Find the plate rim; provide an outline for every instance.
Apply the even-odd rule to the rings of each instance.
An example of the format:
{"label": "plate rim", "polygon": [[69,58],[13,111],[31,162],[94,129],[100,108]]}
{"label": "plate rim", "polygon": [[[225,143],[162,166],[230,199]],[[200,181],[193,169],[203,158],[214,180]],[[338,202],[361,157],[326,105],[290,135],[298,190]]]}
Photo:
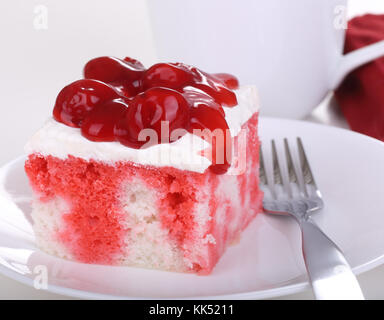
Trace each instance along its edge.
{"label": "plate rim", "polygon": [[[291,284],[263,290],[252,291],[218,295],[197,296],[175,297],[150,297],[120,296],[116,295],[99,293],[88,291],[70,288],[62,286],[48,284],[48,288],[42,290],[69,297],[85,299],[131,300],[194,300],[198,299],[207,300],[218,300],[222,299],[226,300],[233,299],[263,299],[274,298],[298,293],[306,290],[310,288],[310,283],[307,279],[295,284]],[[259,116],[259,125],[264,121],[280,121],[294,123],[300,123],[301,125],[322,127],[328,130],[341,131],[353,135],[359,136],[366,140],[384,147],[384,142],[369,136],[348,129],[302,120],[268,117]],[[20,274],[15,271],[11,270],[3,265],[0,265],[0,274],[13,280],[33,288],[33,280],[25,275]],[[355,267],[352,270],[356,276],[371,270],[383,264],[384,264],[384,252],[382,255],[365,263]],[[26,159],[27,155],[24,154],[6,163],[0,167],[0,178],[9,168]]]}

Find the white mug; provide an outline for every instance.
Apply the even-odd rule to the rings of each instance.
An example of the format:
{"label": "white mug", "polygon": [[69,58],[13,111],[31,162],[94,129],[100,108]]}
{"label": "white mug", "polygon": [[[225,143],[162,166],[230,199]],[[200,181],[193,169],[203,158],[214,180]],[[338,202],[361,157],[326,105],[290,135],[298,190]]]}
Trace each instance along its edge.
{"label": "white mug", "polygon": [[158,57],[161,61],[179,61],[194,65],[208,72],[225,72],[235,74],[243,84],[257,84],[260,94],[262,115],[296,118],[303,118],[317,106],[330,90],[335,89],[349,72],[363,64],[384,55],[384,40],[343,56],[343,49],[345,33],[347,0],[167,0],[148,0],[150,13]]}

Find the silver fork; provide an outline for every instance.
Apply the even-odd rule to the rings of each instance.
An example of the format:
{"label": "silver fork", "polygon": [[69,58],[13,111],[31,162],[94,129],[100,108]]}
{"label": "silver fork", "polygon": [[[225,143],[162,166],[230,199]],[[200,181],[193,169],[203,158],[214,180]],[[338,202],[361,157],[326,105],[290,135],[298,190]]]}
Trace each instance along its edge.
{"label": "silver fork", "polygon": [[260,151],[260,185],[264,192],[263,208],[265,212],[280,215],[288,215],[294,217],[300,226],[302,233],[302,250],[305,263],[314,294],[317,299],[364,299],[362,292],[356,278],[342,252],[334,242],[324,234],[311,217],[313,213],[323,208],[324,204],[319,190],[314,179],[301,139],[297,137],[297,146],[300,163],[295,166],[287,139],[285,137],[284,142],[286,170],[282,170],[282,156],[278,157],[275,141],[272,139],[272,161],[273,175],[268,174],[265,165],[261,148]]}

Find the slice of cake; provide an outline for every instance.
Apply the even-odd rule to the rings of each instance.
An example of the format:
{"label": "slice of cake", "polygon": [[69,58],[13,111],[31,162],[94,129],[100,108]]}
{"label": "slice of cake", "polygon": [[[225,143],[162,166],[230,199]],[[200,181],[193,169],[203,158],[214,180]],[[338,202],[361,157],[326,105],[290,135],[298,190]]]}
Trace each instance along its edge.
{"label": "slice of cake", "polygon": [[35,195],[32,216],[37,245],[47,253],[63,258],[90,263],[133,266],[183,272],[210,273],[228,245],[237,241],[241,233],[261,209],[262,194],[258,187],[259,143],[257,132],[258,112],[257,92],[253,86],[238,87],[237,79],[227,74],[208,74],[196,68],[179,63],[171,64],[160,63],[146,70],[140,62],[130,58],[120,59],[102,56],[88,62],[84,70],[85,79],[74,82],[63,89],[57,97],[53,115],[25,146],[28,157],[25,168]]}

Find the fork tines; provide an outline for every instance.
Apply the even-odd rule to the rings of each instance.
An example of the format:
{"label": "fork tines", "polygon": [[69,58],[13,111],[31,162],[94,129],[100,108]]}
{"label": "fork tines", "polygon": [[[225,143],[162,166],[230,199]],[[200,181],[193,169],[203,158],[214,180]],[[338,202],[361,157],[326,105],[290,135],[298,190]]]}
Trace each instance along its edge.
{"label": "fork tines", "polygon": [[[268,189],[273,199],[277,199],[280,193],[279,190],[283,190],[284,192],[289,198],[293,197],[296,190],[302,197],[308,197],[313,192],[320,197],[320,193],[315,182],[303,145],[301,138],[297,137],[297,153],[299,160],[299,164],[295,165],[293,154],[289,145],[288,139],[284,137],[284,150],[285,156],[281,155],[279,157],[276,145],[275,140],[271,140],[272,170],[272,174],[268,174],[268,170],[261,147],[260,148],[260,182],[261,186]],[[285,168],[283,165],[285,162]]]}

